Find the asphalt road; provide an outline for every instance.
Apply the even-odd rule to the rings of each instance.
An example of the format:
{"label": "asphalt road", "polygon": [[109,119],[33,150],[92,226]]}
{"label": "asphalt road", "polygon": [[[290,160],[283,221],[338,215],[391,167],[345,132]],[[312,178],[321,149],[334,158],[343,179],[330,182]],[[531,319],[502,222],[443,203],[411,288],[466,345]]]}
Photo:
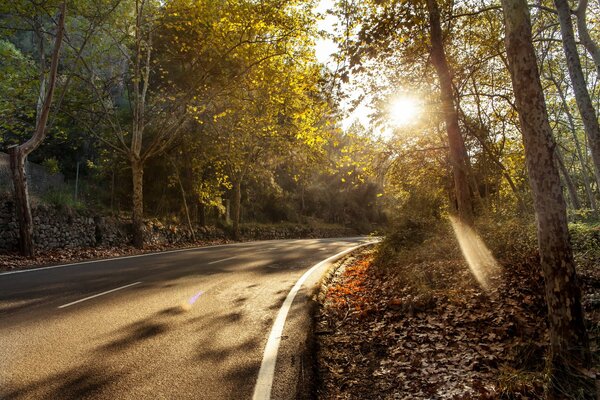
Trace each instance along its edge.
{"label": "asphalt road", "polygon": [[[0,275],[0,399],[248,399],[252,397],[265,346],[275,318],[289,291],[308,268],[326,258],[368,240],[364,238],[342,238],[251,242],[126,258]],[[305,311],[310,287],[315,285],[321,273],[314,273],[294,301],[286,321],[281,341],[272,393],[273,398],[294,398],[297,388],[297,370],[305,367],[296,355],[305,336],[308,322]]]}

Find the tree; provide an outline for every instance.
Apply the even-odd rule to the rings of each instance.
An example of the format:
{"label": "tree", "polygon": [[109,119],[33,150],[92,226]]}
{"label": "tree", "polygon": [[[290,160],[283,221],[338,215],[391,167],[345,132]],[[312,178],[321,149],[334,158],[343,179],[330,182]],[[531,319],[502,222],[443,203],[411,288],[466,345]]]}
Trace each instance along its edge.
{"label": "tree", "polygon": [[577,8],[574,13],[576,17],[579,36],[582,43],[592,58],[597,69],[600,73],[600,48],[595,41],[591,37],[587,25],[586,16],[588,5],[588,0],[580,0]]}
{"label": "tree", "polygon": [[600,126],[597,115],[587,88],[584,75],[582,71],[581,63],[576,44],[571,16],[571,11],[567,0],[554,0],[558,15],[561,30],[562,42],[569,74],[573,87],[577,104],[582,120],[588,140],[590,150],[594,164],[597,184],[600,188]]}
{"label": "tree", "polygon": [[529,11],[525,0],[502,0],[505,22],[507,55],[525,148],[525,154],[536,214],[538,243],[544,277],[550,329],[550,350],[549,369],[550,385],[548,392],[549,398],[562,398],[566,393],[589,392],[585,378],[573,379],[574,371],[588,368],[590,363],[589,343],[584,323],[581,299],[567,225],[566,206],[562,192],[559,173],[555,163],[554,141],[550,127],[532,39]]}
{"label": "tree", "polygon": [[440,13],[437,0],[427,0],[427,6],[429,17],[431,48],[431,61],[437,72],[441,92],[442,106],[448,138],[450,159],[454,180],[454,184],[458,213],[465,222],[469,223],[473,222],[473,208],[469,184],[469,160],[464,141],[459,128],[459,122],[450,70],[445,54],[440,19]]}
{"label": "tree", "polygon": [[39,54],[40,58],[40,81],[39,94],[36,118],[35,130],[31,138],[22,144],[9,148],[10,161],[14,190],[14,194],[19,225],[19,242],[21,254],[30,257],[34,255],[33,232],[33,224],[26,176],[25,163],[27,156],[40,146],[46,136],[48,119],[55,91],[61,47],[64,35],[66,7],[66,2],[62,2],[58,9],[58,17],[55,38],[51,58],[50,69],[46,73],[45,53],[43,49],[43,39],[41,31],[39,32],[40,48]]}
{"label": "tree", "polygon": [[[149,159],[164,153],[178,137],[179,132],[185,127],[189,116],[187,112],[189,93],[171,87],[170,82],[163,79],[162,70],[156,67],[155,46],[157,27],[162,18],[166,18],[160,3],[153,0],[137,0],[132,4],[125,2],[119,12],[126,16],[113,23],[118,34],[106,36],[106,41],[110,42],[105,57],[122,68],[111,68],[110,73],[99,74],[89,60],[80,57],[86,76],[80,76],[90,92],[93,100],[87,110],[82,110],[89,118],[79,118],[79,122],[83,124],[91,135],[107,147],[126,158],[131,169],[132,195],[132,242],[135,247],[140,248],[144,247],[144,226],[143,222],[144,210],[144,168]],[[133,16],[133,24],[128,20],[130,11]],[[127,103],[127,107],[117,104],[121,102]]]}

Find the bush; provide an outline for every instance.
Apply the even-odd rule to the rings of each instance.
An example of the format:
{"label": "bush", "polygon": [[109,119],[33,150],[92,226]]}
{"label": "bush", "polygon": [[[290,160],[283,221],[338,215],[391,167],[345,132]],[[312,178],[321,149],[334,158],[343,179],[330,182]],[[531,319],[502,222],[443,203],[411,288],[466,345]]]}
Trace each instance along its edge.
{"label": "bush", "polygon": [[582,267],[588,267],[600,263],[600,223],[594,223],[579,222],[569,224],[569,231],[570,231],[574,254],[577,264]]}
{"label": "bush", "polygon": [[44,203],[55,206],[59,208],[81,210],[85,208],[84,204],[79,201],[74,201],[73,194],[66,190],[62,189],[57,189],[49,191],[45,194],[41,198]]}
{"label": "bush", "polygon": [[508,219],[500,218],[493,216],[486,216],[479,219],[476,224],[476,229],[481,236],[483,240],[495,257],[506,262],[518,261],[528,257],[533,253],[537,252],[537,241],[535,221],[533,215],[528,216],[514,217]]}

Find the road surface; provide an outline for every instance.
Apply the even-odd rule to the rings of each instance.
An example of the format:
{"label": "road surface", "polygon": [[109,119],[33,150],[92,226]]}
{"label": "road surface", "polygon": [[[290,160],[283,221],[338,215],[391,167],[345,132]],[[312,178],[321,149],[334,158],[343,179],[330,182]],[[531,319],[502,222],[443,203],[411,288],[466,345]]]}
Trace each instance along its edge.
{"label": "road surface", "polygon": [[[0,399],[252,399],[267,340],[277,314],[290,290],[306,270],[323,259],[367,241],[367,238],[343,238],[251,242],[154,254],[0,275]],[[271,394],[274,399],[293,398],[296,393],[297,371],[304,367],[296,354],[306,333],[308,323],[305,310],[308,300],[306,287],[314,286],[321,273],[314,273],[292,304],[281,339]]]}

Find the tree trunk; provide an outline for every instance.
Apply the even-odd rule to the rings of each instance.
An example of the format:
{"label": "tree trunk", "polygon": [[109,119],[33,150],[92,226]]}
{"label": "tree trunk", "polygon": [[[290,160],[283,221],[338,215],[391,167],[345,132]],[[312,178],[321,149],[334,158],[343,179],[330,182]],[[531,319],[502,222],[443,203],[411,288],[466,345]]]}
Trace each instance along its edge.
{"label": "tree trunk", "polygon": [[170,160],[175,172],[178,184],[182,198],[186,220],[191,237],[194,243],[196,242],[196,238],[190,216],[189,208],[188,206],[186,193],[178,170],[177,166],[174,161]]}
{"label": "tree trunk", "polygon": [[437,0],[427,0],[430,25],[431,53],[432,62],[436,70],[440,84],[441,98],[450,152],[450,160],[452,168],[456,195],[456,201],[459,215],[464,222],[469,223],[473,222],[473,209],[468,176],[469,162],[464,140],[459,129],[458,113],[454,101],[452,80],[443,45],[443,39],[440,20],[440,14]]}
{"label": "tree trunk", "polygon": [[232,214],[233,228],[233,237],[236,241],[240,239],[240,223],[241,201],[241,180],[236,180],[232,182],[233,184]]}
{"label": "tree trunk", "polygon": [[600,189],[600,127],[595,110],[588,91],[582,69],[579,55],[577,49],[571,17],[571,11],[567,0],[554,0],[557,11],[560,24],[563,47],[567,63],[569,74],[572,84],[577,104],[588,140],[591,153],[595,169],[596,180]]}
{"label": "tree trunk", "polygon": [[578,197],[576,188],[564,163],[563,158],[558,148],[555,148],[555,155],[558,168],[563,177],[567,191],[571,200],[572,205],[574,209],[578,210],[582,208]]}
{"label": "tree trunk", "polygon": [[577,156],[581,165],[581,173],[586,193],[591,208],[595,213],[597,208],[594,195],[591,188],[590,179],[586,170],[586,160],[583,154],[582,148],[577,133],[575,122],[565,95],[559,83],[553,75],[551,69],[549,69],[549,77],[555,86],[566,114],[570,129],[573,138],[577,153]]}
{"label": "tree trunk", "polygon": [[29,199],[25,166],[25,157],[20,146],[16,146],[9,149],[10,165],[12,175],[16,213],[19,226],[19,248],[21,255],[28,257],[34,256],[33,231],[33,222]]}
{"label": "tree trunk", "polygon": [[140,160],[132,159],[131,162],[132,172],[133,194],[132,230],[133,235],[132,240],[133,246],[141,250],[144,246],[144,235],[143,212],[143,175],[144,173],[143,164]]}
{"label": "tree trunk", "polygon": [[59,7],[59,13],[55,40],[48,77],[47,87],[43,72],[45,63],[40,61],[41,76],[40,88],[37,109],[35,130],[31,138],[24,143],[11,149],[11,155],[10,160],[17,213],[20,234],[19,241],[21,254],[29,257],[34,255],[33,234],[33,226],[25,169],[25,161],[28,155],[40,146],[46,135],[47,123],[56,85],[59,59],[64,33],[66,4],[64,1]]}
{"label": "tree trunk", "polygon": [[516,104],[522,130],[526,160],[536,215],[538,243],[544,280],[550,330],[549,387],[547,394],[549,398],[559,398],[566,393],[591,392],[594,382],[581,373],[575,374],[578,369],[587,369],[590,365],[590,355],[588,338],[584,323],[581,299],[569,237],[566,214],[566,206],[562,192],[559,173],[554,161],[554,151],[555,145],[550,126],[543,92],[540,80],[535,51],[532,42],[530,15],[526,0],[502,0],[505,21],[507,54]]}
{"label": "tree trunk", "polygon": [[575,12],[575,15],[577,19],[577,24],[579,36],[581,42],[584,46],[591,56],[596,66],[598,72],[600,72],[600,49],[596,43],[591,37],[587,26],[586,15],[588,4],[588,0],[580,0],[579,4]]}
{"label": "tree trunk", "polygon": [[205,227],[206,225],[206,207],[203,203],[199,203],[198,206],[198,213],[199,221],[198,221],[200,226]]}

